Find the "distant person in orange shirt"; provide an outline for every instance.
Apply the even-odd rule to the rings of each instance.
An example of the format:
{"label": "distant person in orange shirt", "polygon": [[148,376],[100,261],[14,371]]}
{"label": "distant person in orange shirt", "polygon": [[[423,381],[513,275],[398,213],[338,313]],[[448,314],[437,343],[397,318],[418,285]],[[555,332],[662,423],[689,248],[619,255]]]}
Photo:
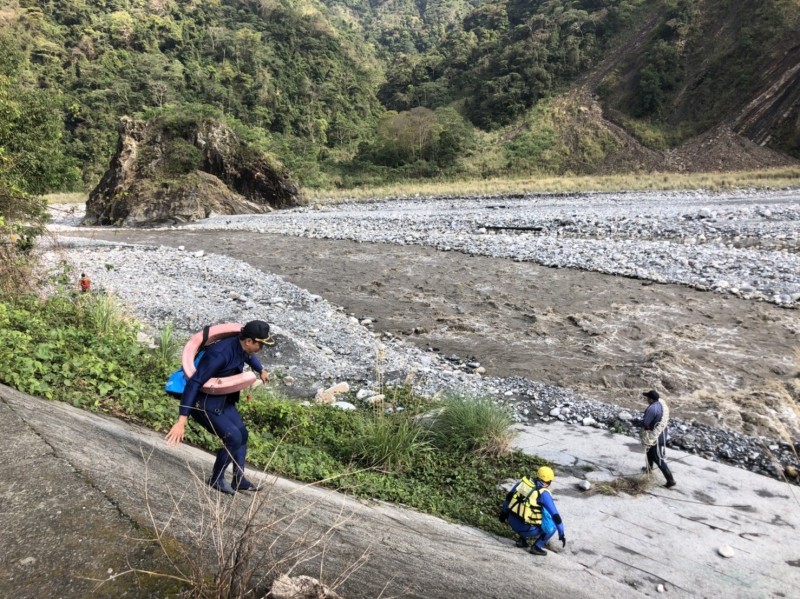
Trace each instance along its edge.
{"label": "distant person in orange shirt", "polygon": [[91,281],[85,273],[82,273],[79,281],[79,285],[81,292],[85,293],[90,291],[91,285]]}

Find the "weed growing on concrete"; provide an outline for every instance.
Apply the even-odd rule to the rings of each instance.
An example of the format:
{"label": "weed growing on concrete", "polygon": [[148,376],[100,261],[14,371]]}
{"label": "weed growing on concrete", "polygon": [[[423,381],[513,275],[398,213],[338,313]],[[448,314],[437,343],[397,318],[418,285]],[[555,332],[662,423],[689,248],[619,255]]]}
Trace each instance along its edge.
{"label": "weed growing on concrete", "polygon": [[151,487],[148,464],[151,456],[143,454],[145,478],[143,486],[144,500],[155,541],[172,566],[172,572],[156,572],[133,569],[113,575],[114,579],[127,575],[166,577],[181,583],[191,597],[198,599],[239,599],[256,596],[267,596],[275,579],[281,577],[284,582],[298,570],[309,571],[312,563],[325,589],[335,596],[335,589],[369,560],[369,550],[365,551],[326,584],[324,568],[324,556],[337,529],[347,522],[349,516],[343,510],[336,513],[333,521],[321,531],[302,519],[319,509],[326,496],[323,492],[312,493],[307,487],[288,486],[280,488],[275,479],[265,481],[259,493],[239,493],[233,497],[225,496],[206,485],[204,475],[189,468],[192,483],[189,488],[177,490],[167,487],[166,492],[155,493]]}

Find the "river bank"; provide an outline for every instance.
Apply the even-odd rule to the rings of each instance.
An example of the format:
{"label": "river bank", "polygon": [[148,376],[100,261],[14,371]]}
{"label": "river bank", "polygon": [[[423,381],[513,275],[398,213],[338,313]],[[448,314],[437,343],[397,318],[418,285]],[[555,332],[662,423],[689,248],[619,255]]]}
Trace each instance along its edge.
{"label": "river bank", "polygon": [[[79,235],[185,248],[68,250],[77,268],[92,271],[97,284],[114,291],[156,327],[171,319],[187,332],[212,321],[265,317],[283,330],[278,355],[267,358],[297,381],[293,390],[302,395],[343,378],[356,387],[375,385],[377,366],[386,380],[403,380],[413,371],[418,389],[431,394],[453,388],[489,395],[511,406],[519,421],[555,419],[623,431],[629,430],[625,418],[641,410],[641,388],[658,387],[669,399],[675,421],[672,443],[697,454],[775,476],[774,455],[783,466],[796,460],[791,441],[796,441],[797,311],[769,301],[741,298],[722,288],[710,293],[693,287],[618,276],[494,256],[446,252],[423,245],[441,237],[499,248],[538,246],[562,258],[571,244],[555,214],[573,214],[572,221],[595,222],[593,235],[611,222],[635,224],[629,240],[598,241],[595,254],[607,256],[604,244],[633,262],[647,244],[660,244],[661,263],[667,264],[683,239],[709,218],[685,218],[692,214],[733,212],[747,218],[725,220],[730,244],[707,242],[693,255],[700,271],[709,260],[746,275],[757,290],[781,280],[787,295],[799,276],[790,263],[795,259],[797,198],[788,192],[720,198],[685,194],[667,204],[660,194],[643,207],[629,198],[570,198],[405,202],[393,207],[382,203],[297,210],[262,216],[217,217],[189,227],[159,231],[74,230],[79,215],[63,215],[56,227]],[[495,233],[462,230],[478,213],[484,225],[539,222],[548,232]],[[723,259],[746,237],[752,261]],[[650,221],[631,215],[660,206]],[[208,255],[212,251],[232,256],[244,262]],[[321,233],[355,240],[318,239]],[[647,234],[659,241],[641,240]],[[758,211],[771,216],[754,218]]]}

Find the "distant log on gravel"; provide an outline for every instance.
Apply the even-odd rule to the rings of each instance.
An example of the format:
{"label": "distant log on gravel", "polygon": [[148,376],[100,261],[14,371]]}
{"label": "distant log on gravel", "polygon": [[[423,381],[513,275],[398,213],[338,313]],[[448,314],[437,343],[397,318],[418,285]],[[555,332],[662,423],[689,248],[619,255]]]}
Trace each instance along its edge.
{"label": "distant log on gravel", "polygon": [[241,141],[229,127],[211,118],[165,118],[145,123],[124,116],[118,125],[119,137],[117,150],[100,182],[90,193],[83,225],[141,226],[184,223],[206,218],[212,214],[266,213],[274,209],[296,206],[303,201],[299,187],[285,167],[268,154]]}

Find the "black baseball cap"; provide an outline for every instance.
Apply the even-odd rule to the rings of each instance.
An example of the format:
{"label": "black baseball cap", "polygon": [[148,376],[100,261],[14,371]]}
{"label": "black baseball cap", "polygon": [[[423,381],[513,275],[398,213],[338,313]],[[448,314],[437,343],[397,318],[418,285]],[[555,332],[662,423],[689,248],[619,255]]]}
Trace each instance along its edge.
{"label": "black baseball cap", "polygon": [[658,401],[660,397],[659,393],[654,390],[650,390],[646,392],[641,393],[643,394],[642,395],[653,401]]}
{"label": "black baseball cap", "polygon": [[241,338],[250,338],[257,342],[264,344],[270,344],[272,341],[269,336],[270,331],[270,327],[267,322],[259,320],[254,320],[245,324],[241,332]]}

